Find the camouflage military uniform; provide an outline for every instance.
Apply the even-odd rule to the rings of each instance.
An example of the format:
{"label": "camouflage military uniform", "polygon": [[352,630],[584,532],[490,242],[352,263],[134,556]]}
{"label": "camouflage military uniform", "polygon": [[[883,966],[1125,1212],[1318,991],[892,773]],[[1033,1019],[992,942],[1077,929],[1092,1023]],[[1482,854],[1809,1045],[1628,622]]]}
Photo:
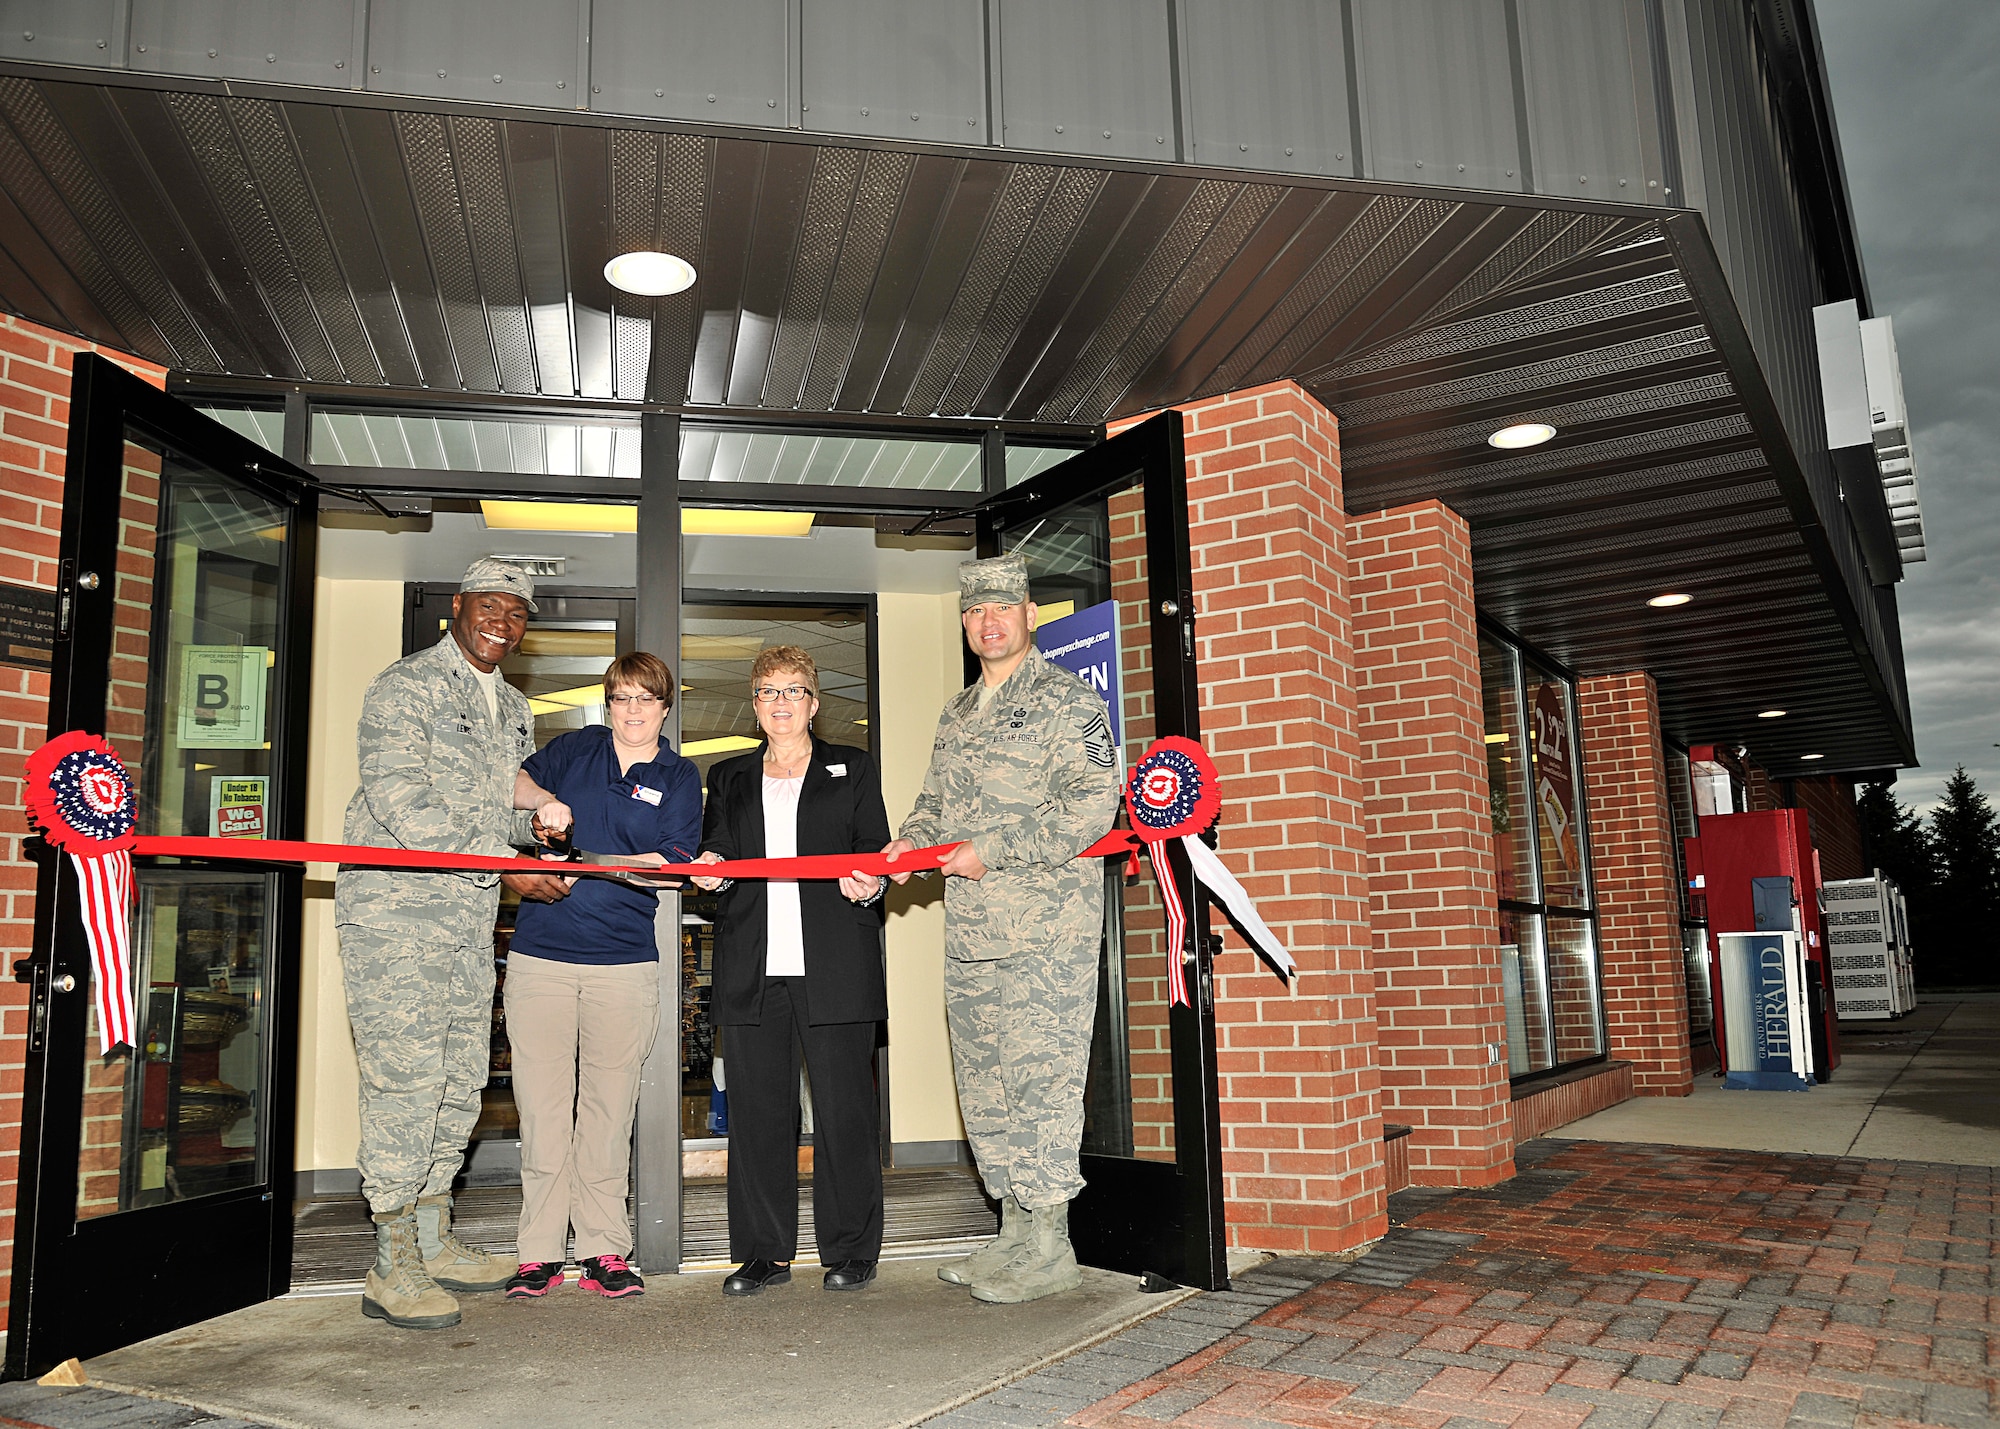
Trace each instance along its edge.
{"label": "camouflage military uniform", "polygon": [[[498,873],[427,873],[343,868],[336,878],[336,911],[348,1007],[360,1071],[361,1133],[358,1163],[371,1209],[382,1213],[449,1192],[477,1117],[490,1065]],[[490,718],[485,693],[449,632],[436,645],[393,664],[371,682],[359,726],[360,782],[346,814],[346,843],[506,857],[513,842],[529,843],[525,816],[512,810],[515,774],[534,747],[527,700],[503,680],[497,684],[498,719]]]}
{"label": "camouflage military uniform", "polygon": [[946,1000],[960,1106],[972,1150],[989,1193],[1031,1208],[1067,1203],[1083,1187],[1078,1158],[1103,924],[1104,866],[1073,857],[1111,829],[1121,778],[1101,696],[1030,648],[1019,667],[981,705],[978,681],[950,701],[942,713],[924,786],[900,834],[920,847],[968,839],[990,872],[977,881],[952,877],[946,888]]}

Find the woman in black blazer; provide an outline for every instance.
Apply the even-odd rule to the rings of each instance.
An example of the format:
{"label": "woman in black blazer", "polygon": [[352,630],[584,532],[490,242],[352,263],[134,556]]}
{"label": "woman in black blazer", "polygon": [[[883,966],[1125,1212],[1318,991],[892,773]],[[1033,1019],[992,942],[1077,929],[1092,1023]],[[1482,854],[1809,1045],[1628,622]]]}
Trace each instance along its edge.
{"label": "woman in black blazer", "polygon": [[[858,1290],[874,1280],[883,1227],[878,1095],[873,1071],[877,1031],[887,1012],[882,940],[884,880],[865,875],[832,881],[693,880],[704,888],[723,888],[714,937],[712,1019],[722,1034],[730,1111],[728,1197],[731,1254],[742,1266],[724,1282],[724,1294],[749,1295],[788,1281],[797,1240],[797,1154],[800,1109],[798,1049],[803,1046],[814,1110],[813,1199],[816,1237],[827,1290]],[[753,704],[766,745],[710,768],[702,860],[878,852],[891,840],[877,769],[867,751],[817,741],[809,726],[818,709],[816,665],[801,647],[779,646],[762,650],[751,673]]]}

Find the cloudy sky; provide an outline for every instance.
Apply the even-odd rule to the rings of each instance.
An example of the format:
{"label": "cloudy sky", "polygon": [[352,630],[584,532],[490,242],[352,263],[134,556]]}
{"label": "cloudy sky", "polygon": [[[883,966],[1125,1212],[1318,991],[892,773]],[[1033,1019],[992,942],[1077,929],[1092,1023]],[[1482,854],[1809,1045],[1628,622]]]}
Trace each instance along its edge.
{"label": "cloudy sky", "polygon": [[1816,0],[1834,107],[1875,314],[1894,317],[1925,520],[1928,561],[1908,568],[1899,598],[1921,769],[1901,774],[1897,794],[1920,808],[1930,805],[1955,764],[1963,763],[1989,795],[2000,796],[2000,571],[2000,0]]}

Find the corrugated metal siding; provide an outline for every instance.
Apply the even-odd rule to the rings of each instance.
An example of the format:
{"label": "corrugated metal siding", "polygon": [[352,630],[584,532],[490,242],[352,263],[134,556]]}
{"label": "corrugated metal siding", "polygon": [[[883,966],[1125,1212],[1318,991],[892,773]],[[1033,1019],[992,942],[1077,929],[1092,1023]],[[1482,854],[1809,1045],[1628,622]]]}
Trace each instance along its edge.
{"label": "corrugated metal siding", "polygon": [[[1900,682],[1901,643],[1885,625],[1827,451],[1811,309],[1825,300],[1802,206],[1749,12],[1734,0],[1677,0],[1684,23],[1692,103],[1683,115],[1683,172],[1696,171],[1704,216],[1746,328],[1805,477],[1826,538],[1879,667]],[[1899,695],[1899,712],[1907,712],[1906,697]]]}
{"label": "corrugated metal siding", "polygon": [[1376,179],[1504,191],[1523,191],[1519,101],[1512,56],[1517,44],[1506,0],[1356,0],[1354,6],[1365,175]]}
{"label": "corrugated metal siding", "polygon": [[[1184,0],[1178,9],[1188,82],[1182,105],[1189,160],[1200,163],[1308,174],[1356,174],[1346,31],[1341,8],[1318,0]],[[1242,83],[1243,75],[1259,76],[1256,84]]]}

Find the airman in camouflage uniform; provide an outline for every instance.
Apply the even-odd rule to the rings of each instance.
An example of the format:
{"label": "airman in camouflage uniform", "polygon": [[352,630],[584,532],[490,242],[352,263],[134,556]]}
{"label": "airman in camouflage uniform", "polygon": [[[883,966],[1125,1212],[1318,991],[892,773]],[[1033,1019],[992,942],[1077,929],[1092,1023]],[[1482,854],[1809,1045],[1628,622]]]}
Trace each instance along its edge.
{"label": "airman in camouflage uniform", "polygon": [[[458,1322],[458,1306],[446,1290],[498,1289],[517,1266],[463,1245],[450,1230],[451,1192],[488,1078],[495,978],[493,953],[500,875],[492,872],[417,872],[344,867],[337,874],[335,903],[348,1007],[359,1066],[361,1129],[358,1164],[378,1233],[378,1263],[368,1276],[363,1313],[409,1328],[439,1328]],[[516,839],[528,844],[526,817],[513,811],[516,773],[533,748],[531,715],[525,698],[498,676],[496,666],[518,645],[534,606],[532,580],[516,566],[481,557],[465,574],[447,637],[381,672],[366,691],[358,733],[360,784],[347,809],[344,839],[352,844],[505,857]]]}
{"label": "airman in camouflage uniform", "polygon": [[1081,1279],[1067,1233],[1067,1204],[1083,1186],[1078,1159],[1103,925],[1104,866],[1074,857],[1112,827],[1121,780],[1103,699],[1076,676],[1047,661],[1031,644],[1035,617],[1024,559],[1017,555],[967,563],[960,568],[962,621],[983,677],[945,705],[924,786],[893,850],[964,841],[946,864],[946,1004],[961,1112],[983,1182],[1002,1207],[1002,1230],[993,1243],[938,1272],[984,1301],[1013,1304],[1074,1287]]}

